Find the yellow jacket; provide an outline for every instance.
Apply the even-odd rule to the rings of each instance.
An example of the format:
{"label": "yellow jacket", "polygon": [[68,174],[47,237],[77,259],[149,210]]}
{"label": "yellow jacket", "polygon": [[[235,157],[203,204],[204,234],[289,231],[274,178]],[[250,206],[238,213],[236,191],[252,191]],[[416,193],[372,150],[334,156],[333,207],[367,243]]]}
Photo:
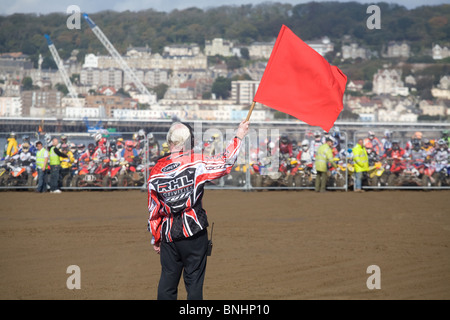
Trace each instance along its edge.
{"label": "yellow jacket", "polygon": [[363,172],[368,171],[369,167],[368,157],[366,149],[359,144],[358,144],[352,149],[354,164],[354,168],[355,172]]}
{"label": "yellow jacket", "polygon": [[15,155],[18,151],[18,146],[17,142],[15,138],[8,138],[8,143],[6,151],[6,156],[11,156]]}
{"label": "yellow jacket", "polygon": [[70,151],[68,151],[67,154],[68,157],[66,158],[60,157],[61,164],[61,168],[63,169],[67,169],[72,167],[72,163],[73,164],[75,160],[72,152]]}

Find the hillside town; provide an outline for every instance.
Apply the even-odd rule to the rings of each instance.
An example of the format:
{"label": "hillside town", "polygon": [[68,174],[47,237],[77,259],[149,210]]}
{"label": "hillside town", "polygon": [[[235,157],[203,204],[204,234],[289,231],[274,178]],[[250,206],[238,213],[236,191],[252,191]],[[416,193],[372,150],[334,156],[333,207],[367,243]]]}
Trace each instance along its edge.
{"label": "hillside town", "polygon": [[[197,44],[177,44],[164,47],[163,53],[153,53],[149,46],[135,47],[129,46],[122,58],[139,80],[149,89],[150,95],[141,92],[132,77],[122,69],[119,61],[112,56],[93,53],[86,54],[83,61],[77,61],[77,50],[73,50],[70,58],[63,61],[65,71],[70,78],[70,88],[65,85],[61,70],[42,68],[42,55],[35,67],[27,55],[20,52],[0,52],[0,117],[51,117],[76,119],[87,118],[138,119],[165,119],[175,117],[188,120],[236,120],[244,118],[255,94],[276,40],[267,43],[255,42],[248,46],[235,45],[231,40],[216,38],[205,41],[204,49]],[[339,119],[366,122],[417,122],[423,120],[446,121],[450,115],[450,74],[442,76],[431,88],[431,96],[423,97],[417,92],[416,85],[419,80],[414,75],[414,71],[426,68],[426,63],[408,64],[414,69],[405,76],[403,65],[412,55],[410,45],[406,42],[387,41],[383,52],[372,51],[347,38],[338,49],[328,37],[304,41],[325,58],[334,57],[331,62],[350,63],[383,58],[387,62],[373,74],[372,81],[348,78],[344,103],[344,112]],[[282,119],[274,110],[257,105],[251,118],[255,121]],[[450,50],[446,46],[436,43],[428,51],[434,63],[450,57]],[[214,94],[213,86],[218,79],[233,79],[228,99]],[[246,62],[237,68],[229,68],[224,59],[234,57]],[[76,97],[71,96],[69,88],[76,92]]]}

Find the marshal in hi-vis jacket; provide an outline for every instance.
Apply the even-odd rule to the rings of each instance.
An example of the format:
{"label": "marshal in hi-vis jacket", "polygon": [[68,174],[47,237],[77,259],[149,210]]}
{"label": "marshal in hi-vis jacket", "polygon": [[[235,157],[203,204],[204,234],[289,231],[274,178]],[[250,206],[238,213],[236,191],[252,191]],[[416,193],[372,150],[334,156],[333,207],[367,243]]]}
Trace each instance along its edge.
{"label": "marshal in hi-vis jacket", "polygon": [[201,153],[183,152],[171,154],[159,160],[151,171],[148,183],[148,207],[149,211],[148,230],[152,232],[153,237],[152,242],[157,244],[161,241],[171,242],[177,240],[184,239],[192,236],[208,227],[208,222],[206,212],[202,206],[202,200],[205,183],[230,173],[239,153],[241,146],[241,140],[236,137],[231,140],[224,153],[213,156],[202,155]]}

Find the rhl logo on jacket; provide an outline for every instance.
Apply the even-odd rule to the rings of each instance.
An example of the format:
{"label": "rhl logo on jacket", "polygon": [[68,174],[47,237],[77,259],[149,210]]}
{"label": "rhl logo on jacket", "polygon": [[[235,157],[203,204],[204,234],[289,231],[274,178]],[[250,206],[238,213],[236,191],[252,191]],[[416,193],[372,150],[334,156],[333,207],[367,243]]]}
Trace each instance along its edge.
{"label": "rhl logo on jacket", "polygon": [[233,166],[237,158],[241,145],[241,139],[233,138],[223,154],[211,156],[188,152],[169,155],[159,160],[153,168],[148,181],[148,202],[149,214],[148,225],[155,242],[165,241],[170,242],[192,236],[208,227],[206,212],[202,206],[202,200],[205,183],[221,177],[231,172]]}

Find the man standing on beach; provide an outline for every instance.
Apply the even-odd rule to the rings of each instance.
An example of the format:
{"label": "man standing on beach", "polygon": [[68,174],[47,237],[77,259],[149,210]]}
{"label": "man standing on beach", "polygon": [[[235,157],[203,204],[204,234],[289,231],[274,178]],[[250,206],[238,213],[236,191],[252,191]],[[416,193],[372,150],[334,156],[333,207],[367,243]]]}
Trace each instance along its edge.
{"label": "man standing on beach", "polygon": [[208,222],[206,212],[202,205],[202,200],[205,183],[230,173],[239,153],[244,138],[248,132],[249,122],[244,120],[239,126],[235,136],[230,142],[224,153],[213,156],[209,156],[193,152],[194,137],[192,128],[186,124],[178,122],[172,124],[167,135],[167,142],[171,153],[159,160],[151,171],[148,183],[148,207],[149,211],[148,228],[152,235],[152,242],[155,252],[160,254],[161,268],[161,274],[157,296],[159,300],[177,300],[177,291],[180,278],[183,272],[188,300],[203,300],[203,285],[205,273],[208,247],[208,237],[207,232]]}

